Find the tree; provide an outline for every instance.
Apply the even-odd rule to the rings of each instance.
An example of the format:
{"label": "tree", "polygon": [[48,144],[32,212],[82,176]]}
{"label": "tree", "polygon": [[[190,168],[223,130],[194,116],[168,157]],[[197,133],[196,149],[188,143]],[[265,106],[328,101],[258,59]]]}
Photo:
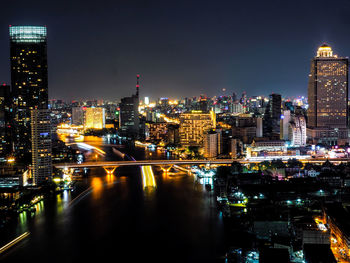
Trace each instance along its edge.
{"label": "tree", "polygon": [[233,172],[236,173],[241,173],[243,169],[242,164],[236,161],[234,161],[233,163],[232,161],[231,167]]}
{"label": "tree", "polygon": [[217,167],[216,173],[216,177],[218,178],[222,178],[227,179],[229,175],[232,175],[232,172],[231,167],[227,166],[221,166]]}
{"label": "tree", "polygon": [[294,158],[293,159],[289,159],[287,164],[288,166],[288,168],[302,168],[303,166],[302,162],[301,162],[298,160]]}

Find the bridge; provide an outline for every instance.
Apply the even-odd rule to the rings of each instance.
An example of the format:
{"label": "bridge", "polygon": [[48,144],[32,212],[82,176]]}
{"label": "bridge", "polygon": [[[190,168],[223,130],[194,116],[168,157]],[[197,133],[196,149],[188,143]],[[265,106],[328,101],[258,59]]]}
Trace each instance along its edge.
{"label": "bridge", "polygon": [[109,168],[125,166],[146,166],[155,165],[159,166],[178,165],[194,165],[209,164],[226,165],[230,164],[235,160],[231,159],[217,159],[213,160],[152,160],[130,161],[106,161],[86,162],[78,164],[79,163],[59,163],[52,165],[59,169],[74,168],[86,168],[103,167]]}
{"label": "bridge", "polygon": [[[82,168],[89,168],[102,167],[106,169],[112,169],[117,167],[126,166],[159,166],[163,167],[177,165],[229,165],[234,162],[238,162],[244,165],[262,162],[264,160],[258,160],[254,159],[250,160],[240,159],[214,159],[212,160],[203,159],[199,160],[151,160],[129,161],[94,161],[79,163],[57,163],[52,165],[59,169]],[[316,159],[312,158],[306,159],[299,159],[302,163],[306,163],[321,164],[328,160],[331,162],[336,164],[349,162],[350,160],[349,158],[340,158],[332,159],[320,158]],[[284,164],[288,162],[288,160],[283,160]]]}

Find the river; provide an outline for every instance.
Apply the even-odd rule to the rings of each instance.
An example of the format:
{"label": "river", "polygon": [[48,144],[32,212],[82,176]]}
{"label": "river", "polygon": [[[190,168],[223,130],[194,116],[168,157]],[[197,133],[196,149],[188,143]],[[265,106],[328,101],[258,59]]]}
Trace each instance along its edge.
{"label": "river", "polygon": [[[22,214],[12,233],[14,237],[26,231],[30,232],[29,236],[11,249],[0,256],[0,262],[21,262],[18,260],[27,260],[35,262],[187,262],[221,262],[226,250],[224,225],[221,216],[217,210],[214,196],[212,191],[206,191],[203,185],[199,184],[194,177],[183,173],[171,175],[165,175],[158,167],[153,167],[156,187],[143,187],[140,167],[120,167],[113,174],[108,176],[102,168],[91,169],[87,178],[77,181],[75,190],[71,192],[66,191],[53,198],[44,200],[38,204],[35,216],[31,217]],[[165,153],[157,152],[148,152],[141,148],[124,147],[117,149],[139,160],[150,158],[170,158]],[[102,158],[109,160],[116,160],[120,158],[111,149],[100,142],[99,146],[107,153]]]}

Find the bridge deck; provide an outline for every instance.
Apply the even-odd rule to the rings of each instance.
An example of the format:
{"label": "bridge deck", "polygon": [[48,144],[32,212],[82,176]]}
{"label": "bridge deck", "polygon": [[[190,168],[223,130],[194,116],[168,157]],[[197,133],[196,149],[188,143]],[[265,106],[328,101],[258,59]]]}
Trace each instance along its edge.
{"label": "bridge deck", "polygon": [[[68,168],[74,168],[105,167],[134,166],[157,165],[185,165],[208,164],[230,164],[235,161],[236,161],[242,164],[256,163],[260,163],[261,161],[244,160],[240,159],[241,160],[229,159],[217,159],[213,160],[151,160],[129,161],[113,161],[91,162],[85,162],[80,164],[76,163],[62,163],[52,164],[57,168],[61,169]],[[311,158],[309,159],[299,159],[303,163],[316,163],[321,164],[327,160],[326,158],[320,159],[315,159]],[[345,162],[349,162],[350,160],[349,158],[339,158],[335,159],[331,159],[328,161],[335,163]],[[285,160],[282,162],[287,163],[287,161]]]}

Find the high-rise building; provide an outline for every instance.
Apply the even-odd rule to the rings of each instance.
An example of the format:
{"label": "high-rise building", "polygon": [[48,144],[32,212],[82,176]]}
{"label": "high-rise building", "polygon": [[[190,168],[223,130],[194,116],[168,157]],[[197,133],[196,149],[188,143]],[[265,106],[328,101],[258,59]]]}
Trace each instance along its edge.
{"label": "high-rise building", "polygon": [[11,115],[10,117],[11,111],[10,113],[11,107],[11,103],[10,86],[3,83],[0,87],[0,158],[4,158],[9,155],[11,154],[11,143],[12,139],[11,130]]}
{"label": "high-rise building", "polygon": [[14,132],[15,136],[14,140],[15,152],[20,158],[30,159],[30,138],[30,118],[31,110],[36,108],[41,109],[48,109],[48,83],[47,60],[47,32],[45,26],[9,26],[10,44],[11,83],[12,87],[15,129]]}
{"label": "high-rise building", "polygon": [[306,132],[306,121],[304,116],[300,116],[297,115],[293,116],[291,121],[290,121],[288,130],[289,132],[288,136],[288,140],[290,141],[292,146],[305,146],[306,144],[306,137],[307,139]]}
{"label": "high-rise building", "polygon": [[72,107],[72,112],[71,123],[74,125],[83,125],[84,123],[84,112],[83,107]]}
{"label": "high-rise building", "polygon": [[209,158],[213,158],[217,157],[218,153],[218,133],[215,131],[208,131],[204,136],[204,157]]}
{"label": "high-rise building", "polygon": [[307,131],[308,136],[312,141],[312,143],[321,143],[329,145],[345,144],[348,140],[348,58],[343,58],[333,54],[331,47],[324,43],[318,50],[316,57],[312,58],[308,86],[308,98],[309,106],[308,110]]}
{"label": "high-rise building", "polygon": [[33,185],[39,185],[43,183],[52,179],[52,148],[51,133],[50,112],[49,110],[41,109],[35,109],[31,111],[31,132],[32,154],[33,178]]}
{"label": "high-rise building", "polygon": [[84,128],[87,129],[91,129],[89,128],[96,129],[101,129],[105,128],[105,109],[103,108],[99,108],[91,107],[85,109],[85,117]]}
{"label": "high-rise building", "polygon": [[180,144],[185,147],[190,146],[196,146],[203,147],[204,139],[204,134],[209,131],[216,128],[216,118],[214,112],[208,113],[203,113],[200,111],[193,111],[189,113],[184,113],[180,115],[179,120],[180,118],[180,129],[179,133],[180,139]]}
{"label": "high-rise building", "polygon": [[281,95],[279,94],[271,94],[269,97],[269,102],[266,108],[265,114],[264,117],[264,136],[266,137],[275,138],[279,138],[280,136],[280,129],[281,107]]}
{"label": "high-rise building", "polygon": [[119,135],[123,136],[124,137],[131,137],[135,138],[138,137],[140,128],[140,123],[138,107],[139,107],[139,75],[137,75],[136,94],[134,94],[130,97],[125,97],[121,99],[121,103],[119,105],[120,109],[119,120]]}

